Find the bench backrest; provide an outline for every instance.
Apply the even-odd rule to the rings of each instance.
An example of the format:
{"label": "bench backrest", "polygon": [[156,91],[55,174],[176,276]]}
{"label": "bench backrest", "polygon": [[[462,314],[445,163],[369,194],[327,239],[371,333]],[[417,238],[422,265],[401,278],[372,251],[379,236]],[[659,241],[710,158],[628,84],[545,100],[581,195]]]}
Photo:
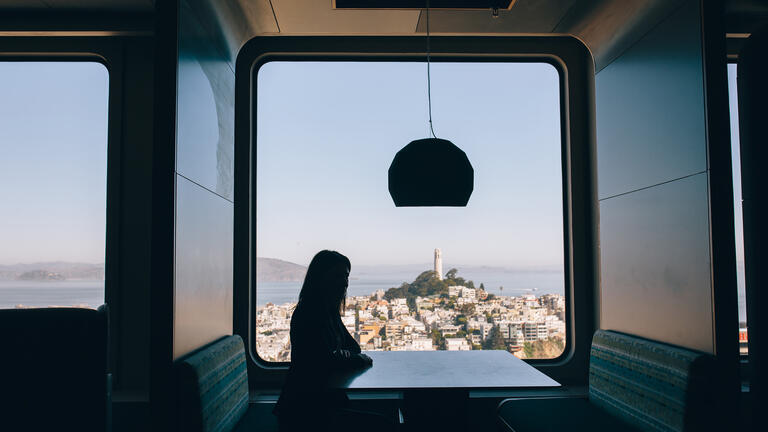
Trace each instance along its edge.
{"label": "bench backrest", "polygon": [[722,383],[713,357],[707,354],[610,331],[598,330],[594,335],[591,350],[589,378],[589,401],[645,431],[674,431],[707,430],[723,418],[718,411],[716,401],[722,394]]}
{"label": "bench backrest", "polygon": [[246,360],[243,342],[239,335],[225,337],[185,358],[176,361],[177,381],[177,415],[179,430],[195,432],[227,432],[234,428],[247,410],[249,397]]}
{"label": "bench backrest", "polygon": [[103,431],[108,428],[110,401],[108,370],[108,313],[105,305],[98,310],[70,308],[9,309],[0,311],[0,430],[15,429],[5,425],[23,425],[23,430],[58,430]]}

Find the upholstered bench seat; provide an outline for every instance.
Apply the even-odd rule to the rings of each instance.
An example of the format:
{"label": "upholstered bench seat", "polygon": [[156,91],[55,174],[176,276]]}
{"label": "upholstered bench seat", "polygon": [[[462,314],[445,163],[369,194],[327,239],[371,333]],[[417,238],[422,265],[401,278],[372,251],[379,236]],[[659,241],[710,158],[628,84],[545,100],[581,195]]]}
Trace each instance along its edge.
{"label": "upholstered bench seat", "polygon": [[708,354],[611,331],[598,330],[594,335],[590,354],[589,387],[589,398],[539,398],[509,399],[502,402],[498,408],[499,420],[503,427],[516,432],[568,430],[573,431],[599,430],[654,431],[672,432],[718,430],[724,417],[721,404],[717,403],[724,395],[721,376],[714,358]]}
{"label": "upholstered bench seat", "polygon": [[247,367],[243,342],[239,335],[225,337],[176,362],[177,421],[178,429],[189,432],[211,432],[250,431],[269,432],[278,430],[276,420],[271,413],[272,404],[250,404],[249,397]]}
{"label": "upholstered bench seat", "polygon": [[544,397],[536,398],[509,399],[501,404],[498,409],[499,419],[505,429],[520,432],[563,432],[600,431],[613,431],[634,432],[639,430],[591,403],[587,397]]}

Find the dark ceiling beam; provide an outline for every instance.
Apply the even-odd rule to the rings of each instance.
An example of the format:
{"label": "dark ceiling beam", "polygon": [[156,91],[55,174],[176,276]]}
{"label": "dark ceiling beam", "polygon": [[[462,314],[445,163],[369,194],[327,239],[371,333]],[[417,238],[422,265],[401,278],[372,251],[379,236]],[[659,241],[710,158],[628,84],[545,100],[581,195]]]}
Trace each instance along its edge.
{"label": "dark ceiling beam", "polygon": [[154,30],[154,14],[150,12],[117,13],[113,12],[71,12],[40,10],[22,10],[18,11],[4,10],[0,17],[0,36],[98,36],[141,36],[152,35]]}

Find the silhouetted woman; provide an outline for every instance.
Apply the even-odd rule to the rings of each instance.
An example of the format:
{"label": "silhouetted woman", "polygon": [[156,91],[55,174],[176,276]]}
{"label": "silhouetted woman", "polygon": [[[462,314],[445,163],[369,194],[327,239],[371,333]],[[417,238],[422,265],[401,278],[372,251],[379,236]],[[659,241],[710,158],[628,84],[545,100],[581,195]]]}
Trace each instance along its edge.
{"label": "silhouetted woman", "polygon": [[328,378],[335,371],[369,367],[373,364],[370,357],[362,353],[359,345],[349,333],[341,321],[341,314],[345,307],[346,292],[351,265],[348,258],[335,251],[323,250],[315,255],[309,265],[296,307],[291,320],[290,336],[291,344],[291,364],[286,382],[274,411],[278,418],[281,431],[296,430],[328,430],[332,428],[359,427],[364,424],[368,428],[383,430],[388,429],[387,418],[374,414],[347,409],[348,399],[343,390],[328,388]]}

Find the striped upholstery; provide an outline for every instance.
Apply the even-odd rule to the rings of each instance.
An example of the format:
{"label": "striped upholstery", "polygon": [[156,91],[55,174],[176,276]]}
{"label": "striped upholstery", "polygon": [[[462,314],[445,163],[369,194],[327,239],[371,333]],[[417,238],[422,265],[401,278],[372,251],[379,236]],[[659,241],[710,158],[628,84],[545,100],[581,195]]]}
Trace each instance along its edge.
{"label": "striped upholstery", "polygon": [[710,355],[609,331],[599,330],[594,334],[591,352],[589,378],[589,398],[592,403],[642,430],[651,431],[676,431],[699,430],[703,427],[711,426],[716,418],[714,403],[720,389],[714,367],[714,359]]}
{"label": "striped upholstery", "polygon": [[176,363],[177,375],[178,421],[181,430],[198,432],[225,432],[233,430],[248,408],[248,388],[246,362],[243,342],[239,335],[225,337],[207,347]]}

